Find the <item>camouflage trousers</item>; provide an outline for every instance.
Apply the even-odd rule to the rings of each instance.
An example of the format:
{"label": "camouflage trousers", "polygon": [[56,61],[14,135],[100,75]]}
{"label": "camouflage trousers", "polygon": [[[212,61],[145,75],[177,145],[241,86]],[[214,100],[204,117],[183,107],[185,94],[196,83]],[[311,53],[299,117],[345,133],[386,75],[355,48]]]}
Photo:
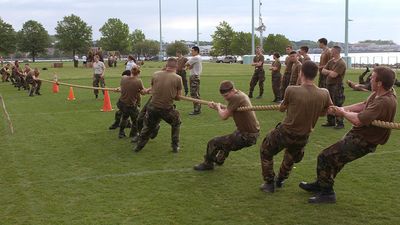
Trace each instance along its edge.
{"label": "camouflage trousers", "polygon": [[[191,75],[190,78],[190,94],[192,98],[200,99],[200,77],[197,75]],[[193,103],[194,108],[194,112],[200,112],[201,110],[201,104],[197,103]]]}
{"label": "camouflage trousers", "polygon": [[258,137],[260,133],[251,133],[241,132],[237,130],[232,133],[224,136],[216,137],[210,140],[207,145],[207,149],[206,154],[204,157],[206,163],[212,163],[214,162],[219,165],[222,165],[227,157],[231,151],[236,151],[249,146],[255,145]]}
{"label": "camouflage trousers", "polygon": [[36,94],[40,94],[40,90],[42,82],[41,80],[30,80],[27,82],[30,87],[29,90],[29,94],[30,96],[34,94],[34,93]]}
{"label": "camouflage trousers", "polygon": [[[105,86],[105,82],[104,78],[105,77],[101,78],[101,74],[94,74],[93,79],[93,87],[99,87],[99,85],[100,83],[100,87],[104,88]],[[96,89],[94,90],[93,90],[95,95],[97,96],[99,92],[100,91]],[[104,90],[103,93],[104,95]]]}
{"label": "camouflage trousers", "polygon": [[149,140],[152,134],[159,128],[159,124],[161,119],[171,125],[171,143],[172,147],[179,147],[179,140],[180,126],[181,122],[179,112],[175,108],[171,106],[170,108],[166,109],[158,108],[149,103],[146,108],[146,111],[144,119],[144,126],[141,131],[139,137],[137,145],[139,148],[143,148]]}
{"label": "camouflage trousers", "polygon": [[9,81],[10,73],[6,72],[4,72],[1,74],[2,78],[2,82],[8,82]]}
{"label": "camouflage trousers", "polygon": [[317,181],[320,186],[325,189],[332,189],[334,184],[334,179],[336,176],[344,166],[344,165],[348,163],[364,156],[376,150],[376,145],[368,143],[364,138],[359,135],[354,134],[350,131],[339,141],[325,149],[320,153],[318,157],[317,168]]}
{"label": "camouflage trousers", "polygon": [[291,74],[289,73],[285,73],[282,78],[280,89],[281,99],[285,98],[284,97],[285,92],[287,87],[289,86]]}
{"label": "camouflage trousers", "polygon": [[[345,100],[344,92],[344,88],[342,83],[338,84],[331,84],[327,85],[327,88],[329,92],[331,98],[334,105],[337,106],[342,107],[343,104]],[[331,115],[327,115],[327,121],[328,123],[333,125],[337,124],[342,125],[343,123],[343,117],[338,117]]]}
{"label": "camouflage trousers", "polygon": [[264,91],[265,72],[264,70],[263,70],[255,70],[250,82],[250,86],[249,95],[252,96],[254,89],[258,81],[259,87],[259,96],[262,96]]}
{"label": "camouflage trousers", "polygon": [[272,88],[274,95],[274,100],[281,100],[280,85],[281,87],[281,74],[279,73],[277,74],[272,74]]}
{"label": "camouflage trousers", "polygon": [[322,74],[320,70],[319,74],[318,85],[318,87],[322,88],[326,88],[327,87],[326,82],[327,76]]}
{"label": "camouflage trousers", "polygon": [[139,113],[138,108],[136,105],[132,106],[129,106],[121,101],[117,101],[117,106],[121,112],[122,116],[121,114],[120,130],[119,133],[124,133],[124,129],[127,127],[128,119],[129,118],[130,118],[132,123],[131,126],[130,135],[128,136],[132,137],[137,136],[138,130],[137,132],[137,128],[136,121]]}
{"label": "camouflage trousers", "polygon": [[273,157],[281,151],[285,149],[284,157],[280,167],[280,169],[278,177],[281,179],[287,179],[293,167],[294,163],[297,163],[301,161],[304,155],[304,148],[307,144],[309,135],[298,135],[292,134],[284,130],[282,126],[278,124],[276,128],[269,133],[264,139],[260,149],[260,153],[262,173],[263,178],[266,183],[274,183],[275,174],[273,168]]}
{"label": "camouflage trousers", "polygon": [[182,78],[182,82],[184,87],[185,95],[189,94],[188,93],[188,84],[186,75],[186,71],[184,70],[180,70],[176,72],[178,73],[177,74]]}

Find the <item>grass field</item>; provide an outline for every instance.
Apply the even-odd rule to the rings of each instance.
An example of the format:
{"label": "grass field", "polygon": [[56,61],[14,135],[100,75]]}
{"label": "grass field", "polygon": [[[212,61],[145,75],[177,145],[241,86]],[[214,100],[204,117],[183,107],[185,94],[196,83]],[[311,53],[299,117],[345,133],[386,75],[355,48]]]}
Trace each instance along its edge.
{"label": "grass field", "polygon": [[[388,144],[378,147],[377,152],[347,165],[337,177],[335,185],[337,204],[329,205],[308,205],[307,200],[310,195],[299,189],[298,184],[301,180],[311,181],[315,178],[316,157],[321,150],[340,139],[352,126],[346,121],[344,131],[320,127],[326,119],[320,118],[306,148],[304,159],[296,167],[282,189],[273,194],[262,193],[258,188],[262,182],[259,158],[259,147],[263,138],[285,116],[281,112],[256,112],[261,125],[261,136],[255,146],[232,153],[223,166],[209,172],[192,171],[192,166],[201,162],[208,140],[216,136],[231,133],[234,129],[233,120],[221,121],[215,111],[205,108],[200,116],[191,117],[187,114],[193,109],[190,102],[177,102],[182,119],[181,134],[181,153],[173,154],[170,147],[170,127],[163,121],[158,137],[150,142],[140,153],[133,153],[129,138],[118,139],[118,131],[107,130],[114,117],[114,112],[100,112],[103,103],[101,99],[96,100],[90,90],[74,88],[76,101],[67,101],[68,87],[61,86],[58,94],[51,93],[51,84],[43,83],[42,96],[29,97],[26,92],[17,90],[8,83],[0,83],[0,90],[16,132],[11,134],[5,115],[1,117],[0,134],[0,224],[222,224],[400,224],[399,170],[400,152],[400,131],[394,130]],[[248,65],[228,65],[205,63],[201,83],[201,94],[203,99],[218,101],[224,100],[218,94],[219,81],[226,79],[233,80],[238,88],[246,92],[253,69]],[[72,68],[72,64],[64,63],[65,68],[54,69],[47,63],[38,63],[33,66],[50,68],[41,73],[42,78],[51,79],[55,71],[63,82],[85,85],[91,85],[91,69]],[[106,70],[106,83],[108,87],[117,87],[123,66]],[[145,86],[149,86],[150,75],[160,69],[162,64],[149,62],[142,67],[142,76]],[[268,72],[266,83],[266,93],[263,99],[253,99],[253,105],[272,104],[271,78]],[[345,87],[346,105],[363,100],[367,97],[367,93],[353,91]],[[350,70],[345,77],[355,81],[361,70]],[[278,170],[282,157],[282,152],[276,157],[275,170]],[[114,108],[119,95],[111,92],[111,100]]]}

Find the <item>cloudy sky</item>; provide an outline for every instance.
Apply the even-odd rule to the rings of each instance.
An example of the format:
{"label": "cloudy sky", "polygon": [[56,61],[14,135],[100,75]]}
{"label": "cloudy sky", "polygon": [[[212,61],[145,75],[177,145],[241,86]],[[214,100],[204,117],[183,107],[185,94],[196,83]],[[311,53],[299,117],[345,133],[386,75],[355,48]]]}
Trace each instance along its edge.
{"label": "cloudy sky", "polygon": [[[129,25],[131,30],[140,29],[144,32],[147,38],[159,40],[159,0],[153,0],[39,0],[0,0],[0,4],[3,8],[1,18],[6,22],[12,24],[15,30],[21,29],[23,23],[29,20],[35,20],[43,24],[50,34],[54,34],[57,22],[67,15],[74,14],[79,16],[92,27],[94,39],[99,39],[101,35],[98,29],[110,18],[118,18]],[[321,37],[326,37],[330,40],[344,42],[345,0],[262,0],[261,14],[267,29],[266,33],[278,33],[283,34],[291,40],[316,40]],[[396,0],[349,0],[349,16],[351,20],[349,27],[350,32],[349,39],[351,43],[367,39],[393,40],[400,45],[400,2]],[[200,24],[200,40],[211,40],[210,35],[215,31],[215,27],[222,21],[226,21],[237,31],[251,32],[251,0],[199,0]],[[162,35],[164,41],[185,40],[196,40],[196,0],[162,0]],[[255,25],[258,24],[258,0],[254,0],[255,4]]]}

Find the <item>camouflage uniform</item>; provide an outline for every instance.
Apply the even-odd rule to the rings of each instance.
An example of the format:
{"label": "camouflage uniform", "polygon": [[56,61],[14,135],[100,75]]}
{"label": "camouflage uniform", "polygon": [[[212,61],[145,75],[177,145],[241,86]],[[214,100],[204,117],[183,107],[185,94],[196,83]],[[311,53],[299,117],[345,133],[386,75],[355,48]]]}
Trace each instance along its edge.
{"label": "camouflage uniform", "polygon": [[287,179],[291,170],[292,170],[294,163],[297,163],[301,161],[304,155],[304,148],[307,144],[309,135],[297,135],[289,132],[284,129],[282,125],[278,124],[275,129],[270,132],[264,139],[260,149],[260,153],[262,168],[262,174],[263,178],[266,183],[274,183],[275,174],[273,168],[273,156],[277,154],[285,148],[285,152],[283,161],[281,165],[278,177],[282,179]]}
{"label": "camouflage uniform", "polygon": [[361,135],[355,134],[350,131],[338,142],[332,145],[321,152],[318,157],[317,169],[318,183],[322,189],[332,189],[334,183],[334,179],[336,176],[344,166],[344,165],[348,163],[364,156],[369,153],[375,152],[377,145],[368,143]]}
{"label": "camouflage uniform", "polygon": [[254,133],[240,132],[238,129],[231,134],[213,138],[208,142],[207,147],[206,155],[204,156],[205,162],[210,164],[214,162],[219,165],[222,165],[227,157],[231,151],[236,151],[249,146],[255,145],[258,137],[260,133]]}
{"label": "camouflage uniform", "polygon": [[[100,87],[104,88],[105,86],[104,76],[102,79],[101,74],[94,74],[93,79],[93,87],[99,87],[99,83],[100,83]],[[97,89],[95,89],[93,90],[95,95],[97,96],[99,92],[99,90]],[[103,93],[104,95],[104,90]]]}
{"label": "camouflage uniform", "polygon": [[186,71],[184,70],[178,70],[177,73],[180,77],[181,76],[184,88],[185,94],[186,96],[188,93],[188,84],[186,75]]}
{"label": "camouflage uniform", "polygon": [[285,67],[284,75],[283,75],[280,89],[281,99],[283,99],[285,94],[286,89],[289,85],[291,76],[291,72],[293,63],[289,61],[288,56],[287,59],[285,61],[286,69]]}
{"label": "camouflage uniform", "polygon": [[120,124],[120,132],[124,130],[127,126],[128,122],[128,118],[130,118],[132,122],[131,126],[130,137],[133,137],[137,135],[138,131],[136,123],[136,120],[138,116],[139,112],[138,107],[137,105],[129,106],[122,102],[123,101],[118,101],[117,106],[121,112],[121,116],[122,116]]}
{"label": "camouflage uniform", "polygon": [[166,109],[158,108],[149,103],[146,108],[146,111],[144,121],[144,126],[141,131],[139,137],[137,145],[139,149],[143,148],[147,143],[151,137],[159,128],[159,124],[162,119],[171,125],[172,130],[171,131],[171,136],[172,144],[171,142],[172,147],[179,147],[179,139],[180,127],[181,121],[179,112],[175,108],[171,106],[170,108]]}
{"label": "camouflage uniform", "polygon": [[[200,76],[196,75],[191,75],[190,78],[190,93],[191,97],[196,99],[200,99]],[[201,110],[201,104],[193,102],[194,110],[194,112],[200,112]]]}
{"label": "camouflage uniform", "polygon": [[[328,83],[327,88],[331,97],[332,101],[335,106],[342,107],[343,104],[345,100],[344,89],[343,84],[341,83],[339,84],[329,84]],[[327,115],[328,124],[332,124],[343,125],[343,117],[338,117],[331,115]]]}
{"label": "camouflage uniform", "polygon": [[258,81],[260,91],[259,94],[259,96],[262,96],[264,91],[265,72],[263,69],[262,69],[256,69],[251,79],[250,84],[249,96],[252,96],[254,89]]}

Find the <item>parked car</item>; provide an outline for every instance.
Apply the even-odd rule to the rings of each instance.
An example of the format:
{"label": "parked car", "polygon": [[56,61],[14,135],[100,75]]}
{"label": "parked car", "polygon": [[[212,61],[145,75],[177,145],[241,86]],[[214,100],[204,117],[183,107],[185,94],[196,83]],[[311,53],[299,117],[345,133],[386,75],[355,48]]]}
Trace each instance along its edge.
{"label": "parked car", "polygon": [[236,57],[234,56],[229,56],[230,55],[217,59],[217,61],[215,62],[220,63],[236,63],[237,61]]}

